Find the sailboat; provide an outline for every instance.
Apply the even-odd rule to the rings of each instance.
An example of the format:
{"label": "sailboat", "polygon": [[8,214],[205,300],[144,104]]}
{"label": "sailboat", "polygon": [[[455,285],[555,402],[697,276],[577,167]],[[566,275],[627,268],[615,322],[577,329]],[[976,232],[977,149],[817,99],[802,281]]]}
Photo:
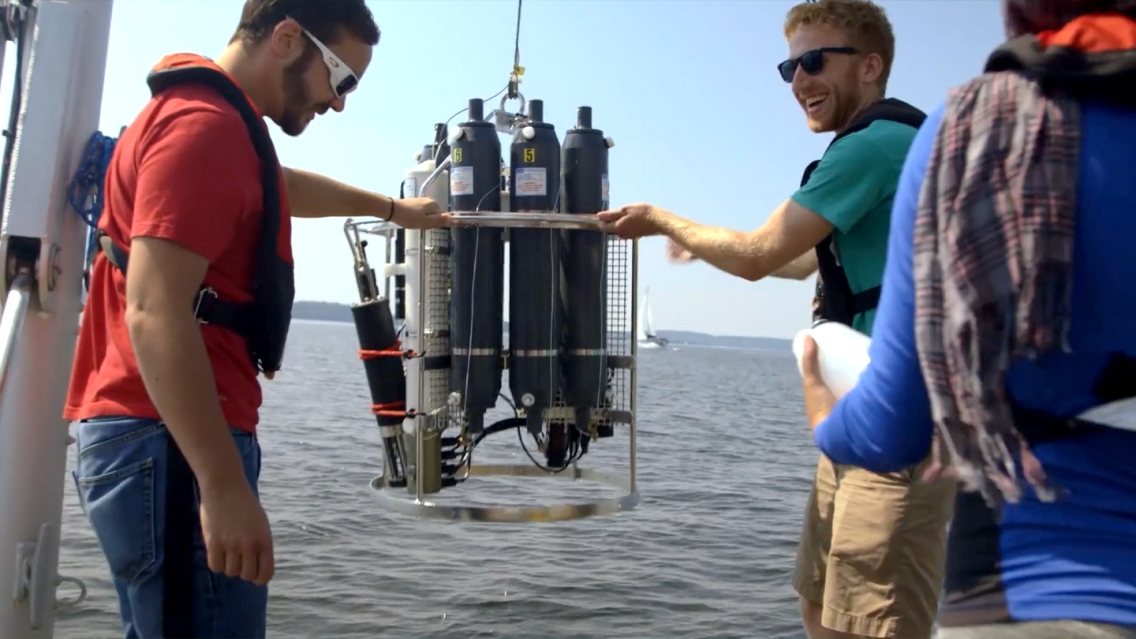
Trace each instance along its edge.
{"label": "sailboat", "polygon": [[665,338],[658,336],[653,327],[653,321],[650,304],[649,292],[649,287],[647,287],[640,303],[637,330],[637,338],[638,348],[643,349],[663,349],[668,347],[669,341]]}

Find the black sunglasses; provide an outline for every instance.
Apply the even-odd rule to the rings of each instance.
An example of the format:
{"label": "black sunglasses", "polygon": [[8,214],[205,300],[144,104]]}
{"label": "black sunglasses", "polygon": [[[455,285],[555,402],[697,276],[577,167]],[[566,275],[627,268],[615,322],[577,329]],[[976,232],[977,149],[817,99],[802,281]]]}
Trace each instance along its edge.
{"label": "black sunglasses", "polygon": [[784,82],[791,83],[795,74],[798,64],[806,74],[813,75],[819,74],[824,69],[824,53],[857,54],[857,50],[851,47],[822,47],[807,51],[798,57],[786,60],[778,64],[777,68]]}

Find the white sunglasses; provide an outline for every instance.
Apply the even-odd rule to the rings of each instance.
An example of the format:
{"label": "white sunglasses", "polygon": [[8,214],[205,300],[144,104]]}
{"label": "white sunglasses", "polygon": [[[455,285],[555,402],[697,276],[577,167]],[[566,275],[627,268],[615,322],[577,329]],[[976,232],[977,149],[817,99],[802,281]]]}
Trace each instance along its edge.
{"label": "white sunglasses", "polygon": [[359,82],[358,76],[334,53],[323,43],[305,28],[300,25],[303,32],[322,53],[323,60],[329,72],[330,85],[337,99],[355,90]]}

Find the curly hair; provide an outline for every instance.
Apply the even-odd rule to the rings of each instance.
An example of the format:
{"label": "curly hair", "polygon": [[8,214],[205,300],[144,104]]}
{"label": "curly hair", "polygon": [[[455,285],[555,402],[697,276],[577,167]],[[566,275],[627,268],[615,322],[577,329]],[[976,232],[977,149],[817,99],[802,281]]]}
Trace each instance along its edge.
{"label": "curly hair", "polygon": [[790,38],[801,26],[827,25],[847,33],[853,46],[864,53],[874,53],[880,56],[883,64],[878,83],[882,95],[886,94],[886,88],[895,54],[895,36],[891,25],[883,8],[869,0],[817,0],[796,5],[787,14],[784,27],[785,38]]}

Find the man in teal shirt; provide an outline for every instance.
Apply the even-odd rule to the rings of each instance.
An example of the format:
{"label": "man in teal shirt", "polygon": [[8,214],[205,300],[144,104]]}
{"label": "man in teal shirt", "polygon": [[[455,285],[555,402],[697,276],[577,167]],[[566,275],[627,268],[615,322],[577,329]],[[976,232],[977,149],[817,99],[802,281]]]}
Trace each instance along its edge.
{"label": "man in teal shirt", "polygon": [[[609,231],[627,238],[661,234],[669,238],[668,253],[673,261],[686,262],[701,259],[726,272],[753,282],[769,276],[803,280],[818,270],[816,246],[830,236],[853,295],[878,287],[881,282],[896,181],[917,128],[893,120],[875,119],[864,128],[848,134],[844,130],[826,129],[845,136],[834,140],[804,185],[774,211],[766,223],[755,231],[746,232],[702,225],[650,204],[635,204],[599,214]],[[875,308],[855,314],[850,324],[869,336]],[[863,112],[882,101],[877,98],[849,116],[848,124]],[[905,105],[897,100],[886,100],[884,105],[901,111]]]}
{"label": "man in teal shirt", "polygon": [[[668,252],[675,261],[702,260],[733,275],[755,282],[769,275],[800,280],[819,270],[815,316],[818,320],[842,322],[870,336],[884,270],[892,204],[907,151],[925,116],[917,108],[883,96],[894,55],[894,34],[883,10],[868,0],[823,0],[796,5],[786,17],[785,30],[790,57],[777,67],[801,107],[812,132],[837,134],[820,161],[810,164],[798,190],[774,210],[763,226],[748,232],[702,225],[650,204],[636,204],[598,214],[607,231],[626,238],[660,235],[669,237]],[[807,507],[793,585],[799,595],[803,622],[810,639],[860,637],[930,638],[943,578],[947,524],[953,510],[954,484],[918,484],[918,467],[886,475],[834,464],[821,455]]]}

